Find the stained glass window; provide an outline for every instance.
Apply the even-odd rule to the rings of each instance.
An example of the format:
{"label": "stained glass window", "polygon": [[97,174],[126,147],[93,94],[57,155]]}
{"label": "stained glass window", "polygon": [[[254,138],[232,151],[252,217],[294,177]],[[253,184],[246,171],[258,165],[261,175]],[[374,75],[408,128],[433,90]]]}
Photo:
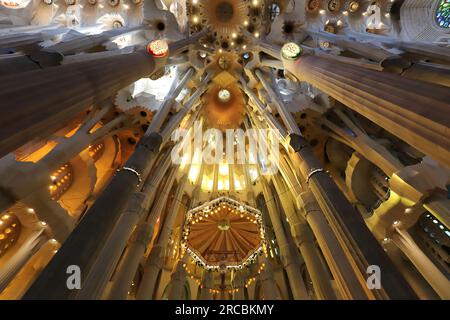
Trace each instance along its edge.
{"label": "stained glass window", "polygon": [[438,8],[436,12],[436,17],[438,25],[443,28],[450,28],[450,0],[440,0],[440,2]]}

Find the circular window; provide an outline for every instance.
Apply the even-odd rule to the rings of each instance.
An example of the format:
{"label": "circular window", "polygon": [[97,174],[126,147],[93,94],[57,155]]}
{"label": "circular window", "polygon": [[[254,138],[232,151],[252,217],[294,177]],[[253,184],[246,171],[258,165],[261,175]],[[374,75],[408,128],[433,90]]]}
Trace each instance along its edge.
{"label": "circular window", "polygon": [[349,6],[349,11],[353,13],[357,11],[358,10],[360,6],[358,2],[354,1],[352,1]]}
{"label": "circular window", "polygon": [[296,43],[290,42],[291,43],[286,43],[282,48],[281,50],[283,58],[290,60],[295,60],[300,56],[302,52],[302,48],[298,45]]}
{"label": "circular window", "polygon": [[328,3],[328,10],[331,12],[337,12],[340,8],[341,4],[340,0],[330,0]]}
{"label": "circular window", "polygon": [[234,13],[234,9],[232,4],[228,2],[222,2],[217,5],[216,10],[216,18],[220,21],[225,23],[230,21],[233,17]]}
{"label": "circular window", "polygon": [[276,17],[280,15],[281,11],[281,10],[278,4],[274,3],[273,3],[268,7],[270,20],[273,21],[277,18]]}
{"label": "circular window", "polygon": [[155,57],[159,58],[162,57],[166,56],[168,54],[169,48],[167,42],[164,40],[155,40],[151,42],[150,42],[147,47],[147,52]]}
{"label": "circular window", "polygon": [[229,102],[231,98],[231,94],[229,90],[225,89],[221,89],[218,93],[218,97],[219,101],[223,103],[227,103]]}
{"label": "circular window", "polygon": [[114,29],[115,28],[119,28],[123,27],[123,25],[121,21],[115,20],[117,21],[114,21],[112,25]]}
{"label": "circular window", "polygon": [[436,13],[436,17],[437,23],[441,28],[450,28],[450,0],[440,0]]}
{"label": "circular window", "polygon": [[120,1],[121,0],[109,0],[108,3],[111,7],[115,7],[115,6],[119,5]]}
{"label": "circular window", "polygon": [[314,12],[318,10],[320,6],[320,1],[318,0],[309,0],[307,4],[307,10],[311,12]]}

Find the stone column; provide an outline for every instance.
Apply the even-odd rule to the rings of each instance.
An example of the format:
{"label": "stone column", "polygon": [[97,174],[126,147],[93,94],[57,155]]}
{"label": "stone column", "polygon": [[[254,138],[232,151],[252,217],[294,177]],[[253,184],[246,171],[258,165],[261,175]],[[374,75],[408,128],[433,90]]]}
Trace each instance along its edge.
{"label": "stone column", "polygon": [[396,232],[393,236],[392,239],[399,249],[407,256],[417,269],[441,298],[445,300],[450,300],[450,282],[448,279],[424,253],[417,245],[407,231],[396,228]]}
{"label": "stone column", "polygon": [[[166,207],[169,195],[169,192],[172,188],[175,178],[177,168],[174,168],[164,186],[163,190],[167,190],[158,199],[157,203],[155,203],[149,215],[146,220],[138,224],[128,244],[125,254],[113,280],[114,283],[110,292],[109,299],[116,300],[126,299],[132,280],[133,280],[141,260],[144,256],[146,250],[154,234],[154,229],[157,219],[161,217],[163,212]],[[180,185],[177,190],[177,194],[180,193],[179,189],[184,188],[184,183],[182,188]],[[171,211],[175,205],[173,203],[169,210]]]}
{"label": "stone column", "polygon": [[156,175],[149,179],[144,186],[142,191],[134,193],[130,199],[125,210],[116,224],[108,239],[101,250],[86,280],[86,284],[77,295],[77,299],[95,299],[100,298],[107,284],[119,262],[119,260],[136,225],[150,209],[150,207],[153,202],[157,188],[161,183],[171,164],[171,158],[166,154],[166,157],[156,169]]}
{"label": "stone column", "polygon": [[[120,169],[107,188],[97,200],[66,241],[61,249],[27,293],[24,299],[59,299],[68,298],[76,294],[72,291],[67,289],[65,285],[66,273],[66,268],[75,263],[80,267],[84,276],[88,274],[98,252],[106,240],[125,207],[132,194],[137,191],[140,185],[147,177],[162,142],[162,138],[159,133],[150,130],[154,128],[160,130],[161,119],[157,114],[155,125],[151,125],[137,146],[135,151],[122,169]],[[79,66],[83,63],[78,63],[71,66]],[[115,70],[118,66],[110,66]],[[197,38],[188,38],[193,41]],[[165,114],[166,110],[159,111]],[[180,49],[175,46],[175,50]],[[188,42],[184,40],[183,44]]]}
{"label": "stone column", "polygon": [[155,293],[155,289],[157,284],[158,277],[163,267],[164,263],[164,255],[166,251],[166,247],[163,247],[159,245],[155,245],[151,250],[144,267],[144,275],[138,290],[136,297],[137,300],[152,300]]}
{"label": "stone column", "polygon": [[182,179],[174,197],[173,204],[169,211],[165,221],[161,228],[161,232],[158,238],[156,245],[152,248],[145,264],[144,275],[141,284],[137,293],[137,299],[142,300],[150,300],[152,297],[158,276],[163,266],[164,260],[164,255],[176,218],[183,203],[184,190],[187,182],[187,178],[185,175]]}
{"label": "stone column", "polygon": [[417,294],[421,300],[439,300],[440,298],[427,281],[420,273],[417,269],[412,263],[403,253],[397,246],[393,241],[388,241],[383,243],[387,253],[396,265],[401,271],[405,278]]}
{"label": "stone column", "polygon": [[13,33],[11,34],[0,35],[0,49],[9,49],[14,48],[18,49],[22,48],[26,50],[32,47],[37,48],[37,43],[44,41],[43,33]]}
{"label": "stone column", "polygon": [[[154,58],[145,50],[140,50],[133,53],[115,56],[99,60],[87,61],[50,68],[21,73],[0,77],[0,81],[5,84],[0,89],[0,101],[7,102],[0,105],[0,157],[17,148],[38,135],[47,135],[57,130],[76,115],[87,108],[111,96],[121,89],[142,78],[150,75],[166,64],[167,58]],[[198,34],[170,45],[173,54],[198,40]]]}
{"label": "stone column", "polygon": [[158,133],[152,132],[144,134],[136,149],[123,168],[119,170],[110,183],[67,239],[54,258],[42,273],[24,297],[26,299],[66,299],[77,293],[72,290],[68,290],[65,283],[67,277],[66,270],[69,265],[78,265],[81,269],[83,281],[95,261],[97,255],[110,233],[120,215],[126,207],[129,199],[149,173],[152,161],[158,153],[161,142],[161,137]]}
{"label": "stone column", "polygon": [[447,47],[440,46],[436,44],[423,42],[399,41],[399,39],[394,39],[390,37],[381,36],[369,33],[363,33],[350,31],[349,35],[353,38],[361,42],[366,42],[379,43],[388,48],[397,48],[403,51],[422,57],[427,57],[448,62],[450,62],[450,49]]}
{"label": "stone column", "polygon": [[203,271],[202,284],[201,291],[200,300],[211,300],[213,299],[213,295],[210,291],[210,289],[213,289],[214,285],[214,276],[212,272],[206,269]]}
{"label": "stone column", "polygon": [[166,97],[163,104],[153,119],[148,130],[151,131],[159,131],[165,121],[175,102],[175,100],[178,96],[195,74],[195,68],[190,67],[184,74],[174,90],[169,93],[168,97]]}
{"label": "stone column", "polygon": [[28,288],[50,260],[58,249],[60,244],[52,239],[43,243],[37,251],[26,263],[4,290],[0,294],[0,300],[19,300]]}
{"label": "stone column", "polygon": [[352,256],[359,266],[361,274],[365,274],[367,267],[371,265],[378,265],[381,269],[390,271],[385,271],[387,279],[383,282],[383,291],[373,293],[384,295],[385,294],[392,299],[396,299],[405,298],[412,299],[416,298],[415,294],[387,256],[378,242],[366,225],[362,217],[343,195],[334,182],[321,166],[320,162],[315,157],[309,147],[306,147],[306,141],[301,137],[302,143],[294,148],[298,162],[301,176],[307,181],[308,185],[327,220],[342,246],[353,251]]}
{"label": "stone column", "polygon": [[[94,142],[99,140],[110,134],[126,121],[127,115],[120,115],[94,132],[90,133],[91,129],[96,125],[107,112],[111,110],[111,105],[106,104],[92,119],[81,125],[75,134],[69,138],[63,140],[45,156],[36,163],[26,162],[18,162],[12,154],[5,157],[0,160],[0,175],[3,177],[0,183],[0,187],[9,199],[7,202],[0,201],[0,211],[4,211],[11,206],[17,201],[24,199],[33,193],[47,187],[50,182],[50,176],[56,169],[65,164],[74,158],[81,152]],[[72,225],[60,218],[55,218],[57,225],[65,226],[69,225],[66,231],[70,233]],[[30,182],[29,176],[34,177]],[[54,223],[52,227],[56,227]]]}
{"label": "stone column", "polygon": [[244,291],[245,287],[243,271],[236,271],[236,269],[233,273],[233,277],[232,281],[233,285],[233,288],[237,290],[238,291],[233,292],[233,300],[244,300],[245,298],[245,293]]}
{"label": "stone column", "polygon": [[407,60],[398,55],[392,53],[382,48],[371,43],[363,43],[348,39],[348,38],[330,33],[326,32],[315,32],[309,31],[310,35],[317,36],[331,42],[342,49],[348,50],[361,56],[378,62],[382,68],[396,68],[403,69],[408,67],[412,64]]}
{"label": "stone column", "polygon": [[365,281],[355,263],[349,257],[348,250],[344,250],[330,227],[323,214],[312,193],[307,191],[300,194],[298,200],[299,204],[303,211],[303,215],[314,234],[335,280],[341,295],[345,299],[359,299],[357,300],[367,299],[367,295],[365,291],[366,286]]}
{"label": "stone column", "polygon": [[336,299],[336,296],[332,287],[328,273],[328,271],[323,264],[316,249],[313,236],[305,222],[300,220],[295,209],[289,190],[285,190],[284,185],[279,176],[274,176],[273,181],[279,195],[280,201],[291,229],[294,240],[304,260],[313,284],[314,290],[318,298],[326,300]]}
{"label": "stone column", "polygon": [[80,112],[97,103],[111,96],[124,87],[141,78],[152,74],[165,59],[160,62],[145,51],[141,50],[133,53],[97,60],[27,72],[20,73],[0,78],[2,83],[9,83],[0,89],[0,100],[7,102],[1,104],[0,111],[1,126],[0,133],[0,157],[12,151],[38,135],[48,134],[59,129]]}
{"label": "stone column", "polygon": [[7,262],[0,270],[0,293],[6,288],[9,283],[27,262],[40,248],[44,244],[46,237],[44,234],[44,229],[40,229],[31,234],[27,239]]}
{"label": "stone column", "polygon": [[263,264],[265,262],[265,267],[259,276],[261,283],[261,288],[263,296],[265,300],[281,300],[281,297],[275,281],[274,279],[272,266],[270,261],[263,255],[261,259]]}
{"label": "stone column", "polygon": [[[293,125],[293,121],[286,121],[293,116],[286,111],[283,101],[276,96],[271,96],[272,99],[277,100],[276,106],[279,113],[284,115],[282,119],[287,129],[291,133],[288,138],[290,155],[294,160],[297,167],[299,176],[305,180],[335,233],[343,245],[348,248],[353,248],[360,269],[363,273],[369,265],[377,265],[385,270],[389,270],[389,280],[384,282],[384,290],[379,292],[380,296],[386,294],[392,298],[416,298],[415,294],[387,256],[378,242],[367,227],[361,215],[356,211],[338,188],[335,183],[322,167],[321,163],[314,155],[308,143],[301,135],[299,128]],[[285,60],[286,69],[291,71],[298,70],[298,66],[303,58],[294,62]]]}
{"label": "stone column", "polygon": [[[150,207],[154,200],[157,185],[159,185],[170,165],[171,159],[167,156],[162,165],[156,171],[156,175],[144,185],[143,191],[134,193],[125,211],[120,218],[103,249],[89,275],[89,278],[96,279],[87,283],[78,296],[81,299],[92,299],[100,295],[112,273],[125,247],[127,241],[131,234],[132,229]],[[168,124],[164,128],[161,133],[163,141],[168,141],[171,133],[175,130],[186,115],[194,106],[195,103],[205,91],[210,80],[210,76],[208,73],[203,79],[201,85],[175,116],[170,119]],[[189,128],[195,119],[191,116],[185,125],[185,128]],[[180,94],[178,89],[170,94],[173,96]],[[185,85],[185,81],[182,81],[181,86]],[[171,99],[172,103],[175,99]]]}
{"label": "stone column", "polygon": [[289,281],[294,298],[295,299],[300,300],[309,299],[301,273],[297,257],[293,256],[293,246],[290,240],[285,233],[276,203],[274,201],[274,197],[269,187],[265,181],[262,181],[264,197],[266,200],[266,204],[280,251],[280,256],[283,266],[286,271]]}
{"label": "stone column", "polygon": [[41,51],[48,52],[56,52],[60,53],[64,55],[68,55],[78,53],[100,45],[122,35],[144,29],[142,25],[139,26],[129,28],[121,28],[109,30],[98,34],[92,35],[81,35],[67,41],[63,41],[52,46],[46,48]]}
{"label": "stone column", "polygon": [[172,273],[171,278],[168,289],[168,300],[184,300],[184,289],[186,282],[186,272],[184,266],[188,260],[185,254],[178,262],[173,272]]}
{"label": "stone column", "polygon": [[314,56],[305,55],[294,61],[284,60],[285,68],[301,80],[307,82],[321,90],[419,150],[435,159],[446,167],[450,167],[450,134],[448,128],[450,121],[450,91],[445,87],[420,81],[407,79],[397,75],[367,70],[358,66],[350,65]]}

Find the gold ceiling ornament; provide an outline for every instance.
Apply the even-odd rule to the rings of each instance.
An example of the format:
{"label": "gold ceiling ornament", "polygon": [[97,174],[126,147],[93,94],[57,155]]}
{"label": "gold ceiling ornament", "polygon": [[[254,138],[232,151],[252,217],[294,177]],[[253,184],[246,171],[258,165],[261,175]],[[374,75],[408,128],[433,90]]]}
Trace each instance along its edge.
{"label": "gold ceiling ornament", "polygon": [[289,42],[289,43],[284,44],[281,50],[281,51],[283,58],[287,59],[288,60],[294,60],[298,59],[301,55],[303,51],[303,50],[300,46],[293,42]]}
{"label": "gold ceiling ornament", "polygon": [[169,52],[169,47],[167,42],[163,39],[158,39],[153,41],[152,41],[148,44],[146,48],[148,53],[153,56],[157,58],[159,58],[167,56]]}
{"label": "gold ceiling ornament", "polygon": [[182,250],[186,251],[197,264],[207,269],[218,270],[240,269],[254,262],[256,258],[260,253],[265,252],[265,230],[261,212],[254,208],[227,197],[220,197],[204,204],[191,210],[187,213],[181,242]]}
{"label": "gold ceiling ornament", "polygon": [[306,8],[308,12],[314,13],[319,11],[320,5],[320,0],[308,0],[306,4]]}
{"label": "gold ceiling ornament", "polygon": [[324,31],[329,33],[336,34],[337,32],[337,28],[336,24],[332,23],[327,23],[324,27]]}
{"label": "gold ceiling ornament", "polygon": [[245,46],[248,45],[248,41],[241,31],[243,28],[257,36],[261,34],[262,25],[261,21],[264,17],[264,1],[246,0],[190,0],[188,3],[188,15],[190,23],[191,34],[200,31],[207,27],[209,28],[209,34],[201,43],[205,46],[218,50],[227,51],[245,50]]}
{"label": "gold ceiling ornament", "polygon": [[211,87],[205,95],[205,108],[206,122],[208,126],[220,129],[220,130],[233,129],[239,128],[243,121],[245,112],[245,101],[242,93],[236,82],[231,82],[224,79],[231,79],[227,76],[228,72],[223,72],[218,78],[223,78],[219,82],[231,84],[225,86],[219,85],[215,80]]}
{"label": "gold ceiling ornament", "polygon": [[16,243],[19,238],[21,231],[21,225],[20,221],[15,214],[10,211],[6,212],[7,213],[0,214],[0,257],[5,254],[8,250],[10,248]]}
{"label": "gold ceiling ornament", "polygon": [[203,9],[200,15],[209,22],[208,23],[219,36],[230,36],[234,32],[239,32],[239,27],[244,25],[244,23],[248,18],[249,9],[248,8],[247,1],[237,0],[207,0],[205,1],[200,1],[201,5]]}
{"label": "gold ceiling ornament", "polygon": [[342,6],[342,0],[327,0],[327,8],[329,12],[334,13],[338,13],[340,10]]}
{"label": "gold ceiling ornament", "polygon": [[360,8],[361,7],[359,3],[360,2],[355,1],[351,1],[349,4],[348,9],[349,12],[353,13],[357,12]]}

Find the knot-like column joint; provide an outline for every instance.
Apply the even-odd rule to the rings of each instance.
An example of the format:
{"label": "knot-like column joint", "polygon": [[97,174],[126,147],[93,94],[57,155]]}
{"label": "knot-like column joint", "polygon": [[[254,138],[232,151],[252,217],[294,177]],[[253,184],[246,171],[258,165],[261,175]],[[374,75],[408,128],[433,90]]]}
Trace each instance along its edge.
{"label": "knot-like column joint", "polygon": [[125,166],[117,170],[117,172],[126,171],[133,173],[138,179],[139,183],[138,182],[138,187],[142,182],[142,178],[140,173],[135,169],[130,167]]}
{"label": "knot-like column joint", "polygon": [[155,132],[151,132],[151,133],[147,135],[147,133],[142,139],[140,145],[145,148],[146,148],[153,153],[155,153],[159,151],[161,145],[163,140],[161,135],[159,133]]}
{"label": "knot-like column joint", "polygon": [[307,143],[306,139],[299,135],[294,133],[292,133],[288,136],[288,140],[287,138],[290,147],[292,147],[295,152],[298,152],[305,148],[309,146],[308,141]]}
{"label": "knot-like column joint", "polygon": [[145,246],[147,246],[149,242],[150,242],[153,235],[153,227],[151,224],[147,223],[143,223],[138,225],[132,235],[130,239],[130,243],[139,243]]}
{"label": "knot-like column joint", "polygon": [[315,174],[323,172],[326,172],[326,170],[322,168],[315,168],[317,169],[312,169],[310,173],[309,173],[307,178],[306,181],[308,184],[310,180]]}
{"label": "knot-like column joint", "polygon": [[320,208],[317,202],[312,193],[313,192],[302,192],[298,197],[298,201],[300,206],[303,208],[304,212],[304,216],[307,217],[309,213],[316,212],[320,212]]}

